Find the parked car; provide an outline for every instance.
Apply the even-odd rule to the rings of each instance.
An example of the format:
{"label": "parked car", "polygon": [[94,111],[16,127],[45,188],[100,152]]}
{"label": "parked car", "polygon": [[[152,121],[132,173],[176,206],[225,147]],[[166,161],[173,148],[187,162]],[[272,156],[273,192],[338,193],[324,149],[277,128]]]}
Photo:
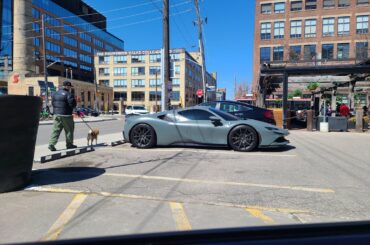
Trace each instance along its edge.
{"label": "parked car", "polygon": [[89,108],[83,108],[78,107],[74,109],[75,114],[76,113],[80,113],[80,115],[83,114],[85,116],[96,116],[94,117],[101,115],[99,114],[101,113],[96,110]]}
{"label": "parked car", "polygon": [[265,122],[267,123],[276,124],[273,113],[271,110],[266,109],[247,104],[245,103],[233,101],[213,101],[211,102],[207,102],[199,104],[201,106],[208,106],[231,114],[241,119],[252,119]]}
{"label": "parked car", "polygon": [[264,122],[253,120],[242,120],[232,115],[210,107],[196,106],[185,109],[177,110],[171,110],[159,113],[128,117],[125,122],[123,134],[126,141],[130,142],[134,147],[141,148],[150,148],[157,145],[162,146],[190,144],[203,145],[212,145],[229,146],[235,150],[244,152],[251,151],[258,147],[277,146],[287,145],[290,142],[284,138],[289,134],[287,130],[278,128],[270,124]]}
{"label": "parked car", "polygon": [[139,115],[144,114],[148,114],[149,112],[150,111],[146,110],[144,106],[139,106],[135,105],[133,106],[127,106],[127,108],[125,110],[125,114],[128,115],[134,114]]}

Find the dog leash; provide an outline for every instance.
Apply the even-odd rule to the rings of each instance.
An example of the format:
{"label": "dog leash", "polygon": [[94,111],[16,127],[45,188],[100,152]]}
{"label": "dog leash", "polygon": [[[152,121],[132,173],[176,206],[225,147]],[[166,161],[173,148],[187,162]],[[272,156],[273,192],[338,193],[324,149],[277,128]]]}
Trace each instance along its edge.
{"label": "dog leash", "polygon": [[89,129],[93,131],[93,130],[83,118],[84,117],[80,117],[81,119],[86,125]]}

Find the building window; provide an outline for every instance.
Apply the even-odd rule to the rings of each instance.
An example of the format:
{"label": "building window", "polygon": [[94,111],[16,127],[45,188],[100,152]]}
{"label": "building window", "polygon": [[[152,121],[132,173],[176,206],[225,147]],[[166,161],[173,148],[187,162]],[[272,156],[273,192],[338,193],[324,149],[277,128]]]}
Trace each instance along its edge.
{"label": "building window", "polygon": [[132,55],[131,59],[131,63],[145,63],[145,55]]}
{"label": "building window", "polygon": [[40,11],[34,8],[32,8],[32,16],[37,19],[40,19]]}
{"label": "building window", "polygon": [[350,33],[350,17],[339,17],[338,20],[338,35],[340,36],[349,35]]}
{"label": "building window", "polygon": [[308,10],[312,10],[317,8],[317,1],[315,0],[306,0],[305,3],[305,9]]}
{"label": "building window", "polygon": [[65,34],[77,35],[77,29],[73,27],[66,24],[65,23],[64,28]]}
{"label": "building window", "polygon": [[316,56],[316,45],[305,45],[304,48],[304,60],[308,61],[312,61]]}
{"label": "building window", "polygon": [[91,53],[91,46],[85,44],[81,42],[80,45],[80,49],[87,52]]}
{"label": "building window", "polygon": [[125,55],[122,55],[118,56],[113,56],[114,65],[115,64],[123,64],[127,63],[127,56]]}
{"label": "building window", "polygon": [[109,73],[109,68],[99,68],[99,75],[102,76],[109,76],[110,72]]}
{"label": "building window", "polygon": [[180,92],[178,91],[172,91],[170,94],[170,99],[173,101],[179,101],[180,99]]}
{"label": "building window", "polygon": [[109,80],[99,80],[99,85],[107,86],[108,88],[109,84]]}
{"label": "building window", "polygon": [[45,32],[46,36],[52,38],[56,40],[60,40],[60,33],[56,31],[55,31],[52,29],[50,29],[46,27],[45,30]]}
{"label": "building window", "polygon": [[145,92],[131,92],[131,101],[144,101],[145,99]]}
{"label": "building window", "polygon": [[337,58],[340,59],[348,59],[349,57],[349,45],[350,47],[349,43],[338,43],[337,48]]}
{"label": "building window", "polygon": [[170,55],[170,60],[173,61],[180,61],[180,54],[178,53],[173,53],[171,54]]}
{"label": "building window", "polygon": [[271,38],[271,23],[261,23],[261,40],[267,40]]}
{"label": "building window", "polygon": [[260,62],[261,64],[267,62],[268,64],[271,60],[271,48],[269,47],[262,47],[264,48],[260,48]]}
{"label": "building window", "polygon": [[112,70],[114,70],[114,76],[126,76],[127,74],[127,68],[125,67],[116,67]]}
{"label": "building window", "polygon": [[140,75],[145,75],[145,67],[132,67],[131,70],[131,75],[137,76]]}
{"label": "building window", "polygon": [[317,21],[314,19],[309,19],[311,20],[306,20],[305,23],[305,37],[308,38],[312,37],[316,37],[316,27]]}
{"label": "building window", "polygon": [[40,25],[37,23],[32,23],[33,31],[39,33],[40,31]]}
{"label": "building window", "polygon": [[334,36],[334,22],[335,22],[334,18],[324,18],[323,21],[323,36]]}
{"label": "building window", "polygon": [[110,58],[109,56],[99,56],[99,64],[109,64]]}
{"label": "building window", "polygon": [[99,47],[103,48],[103,42],[99,40],[94,38],[94,45]]}
{"label": "building window", "polygon": [[283,2],[278,2],[280,3],[275,3],[274,6],[274,12],[277,13],[284,13],[285,11],[285,3]]}
{"label": "building window", "polygon": [[83,62],[91,64],[92,63],[92,59],[91,56],[82,54],[79,55],[80,61],[84,61]]}
{"label": "building window", "polygon": [[114,100],[117,101],[118,101],[122,98],[123,101],[127,101],[127,92],[114,92]]}
{"label": "building window", "polygon": [[77,59],[77,52],[73,50],[66,48],[64,48],[64,56],[73,58]]}
{"label": "building window", "polygon": [[282,46],[278,46],[280,47],[274,47],[273,50],[273,60],[276,61],[283,61],[284,57],[284,47]]}
{"label": "building window", "polygon": [[51,42],[46,42],[46,49],[53,52],[58,53],[60,53],[60,46]]}
{"label": "building window", "polygon": [[284,28],[285,24],[282,20],[281,22],[275,22],[274,25],[274,38],[277,39],[283,39],[284,37]]}
{"label": "building window", "polygon": [[114,79],[113,87],[114,86],[116,88],[126,88],[127,86],[127,80],[123,79]]}
{"label": "building window", "polygon": [[301,11],[302,9],[302,1],[293,1],[295,2],[291,2],[291,11]]}
{"label": "building window", "polygon": [[368,50],[369,50],[368,46],[368,42],[357,42],[356,45],[356,59],[361,60],[367,59],[368,57]]}
{"label": "building window", "polygon": [[268,14],[272,13],[272,4],[270,3],[266,4],[261,4],[261,13],[264,14]]}
{"label": "building window", "polygon": [[161,92],[159,91],[155,92],[157,91],[150,91],[149,93],[149,97],[150,101],[156,101],[154,100],[160,101],[161,99]]}
{"label": "building window", "polygon": [[38,38],[33,38],[33,42],[34,46],[35,46],[39,47],[40,45],[40,39]]}
{"label": "building window", "polygon": [[180,79],[179,78],[176,78],[172,79],[172,86],[175,87],[179,87],[180,85]]}
{"label": "building window", "polygon": [[369,17],[367,16],[357,16],[356,19],[356,33],[359,34],[367,34],[368,32],[368,27]]}
{"label": "building window", "polygon": [[334,44],[323,44],[322,47],[322,59],[330,60],[333,59]]}
{"label": "building window", "polygon": [[326,8],[330,8],[335,7],[335,0],[324,0],[323,3],[323,7]]}
{"label": "building window", "polygon": [[[80,67],[81,70],[87,71],[91,72],[92,70],[93,69],[89,66],[88,66],[81,64]],[[109,86],[109,85],[110,84],[106,85]]]}
{"label": "building window", "polygon": [[160,75],[161,67],[159,66],[151,66],[149,69],[149,74],[152,75]]}
{"label": "building window", "polygon": [[151,87],[155,87],[155,86],[159,87],[162,86],[161,80],[159,79],[150,79],[149,82],[149,86]]}
{"label": "building window", "polygon": [[159,54],[150,54],[149,59],[150,57],[150,63],[157,63],[161,62],[161,55]]}
{"label": "building window", "polygon": [[301,46],[290,46],[289,55],[289,60],[294,61],[299,61],[301,56]]}
{"label": "building window", "polygon": [[302,21],[300,20],[294,20],[296,21],[291,21],[291,25],[290,36],[292,38],[301,38],[302,30]]}
{"label": "building window", "polygon": [[338,5],[338,7],[349,7],[350,5],[350,0],[339,0]]}
{"label": "building window", "polygon": [[357,5],[368,5],[369,4],[369,0],[357,0]]}
{"label": "building window", "polygon": [[134,88],[144,88],[145,86],[145,80],[141,79],[133,79],[131,82],[131,87]]}
{"label": "building window", "polygon": [[91,36],[87,34],[84,32],[80,32],[80,38],[85,40],[86,41],[91,42],[92,40]]}
{"label": "building window", "polygon": [[77,47],[77,40],[74,39],[67,36],[63,36],[63,39],[64,43],[68,45],[73,47]]}

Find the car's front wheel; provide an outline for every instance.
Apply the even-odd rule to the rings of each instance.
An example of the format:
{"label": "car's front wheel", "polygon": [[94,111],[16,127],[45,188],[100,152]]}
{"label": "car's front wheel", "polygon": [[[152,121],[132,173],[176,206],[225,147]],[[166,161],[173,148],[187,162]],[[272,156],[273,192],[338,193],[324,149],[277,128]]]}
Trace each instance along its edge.
{"label": "car's front wheel", "polygon": [[149,125],[145,124],[138,124],[131,130],[130,139],[131,142],[134,147],[141,148],[151,148],[155,146],[156,142],[156,137],[154,129]]}
{"label": "car's front wheel", "polygon": [[257,146],[258,144],[258,137],[257,133],[252,127],[245,125],[241,125],[232,129],[228,137],[228,140],[230,147],[236,151],[241,151],[246,152],[254,150]]}

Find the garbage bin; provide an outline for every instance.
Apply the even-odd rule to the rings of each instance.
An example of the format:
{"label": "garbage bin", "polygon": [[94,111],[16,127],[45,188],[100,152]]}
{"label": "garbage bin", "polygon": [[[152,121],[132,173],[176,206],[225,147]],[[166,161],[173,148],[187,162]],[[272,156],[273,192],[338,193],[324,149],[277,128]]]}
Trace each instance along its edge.
{"label": "garbage bin", "polygon": [[5,96],[0,96],[0,114],[2,119],[0,121],[0,193],[15,190],[27,185],[31,178],[31,174],[34,156],[36,140],[42,103],[40,97],[28,96],[7,95]]}

